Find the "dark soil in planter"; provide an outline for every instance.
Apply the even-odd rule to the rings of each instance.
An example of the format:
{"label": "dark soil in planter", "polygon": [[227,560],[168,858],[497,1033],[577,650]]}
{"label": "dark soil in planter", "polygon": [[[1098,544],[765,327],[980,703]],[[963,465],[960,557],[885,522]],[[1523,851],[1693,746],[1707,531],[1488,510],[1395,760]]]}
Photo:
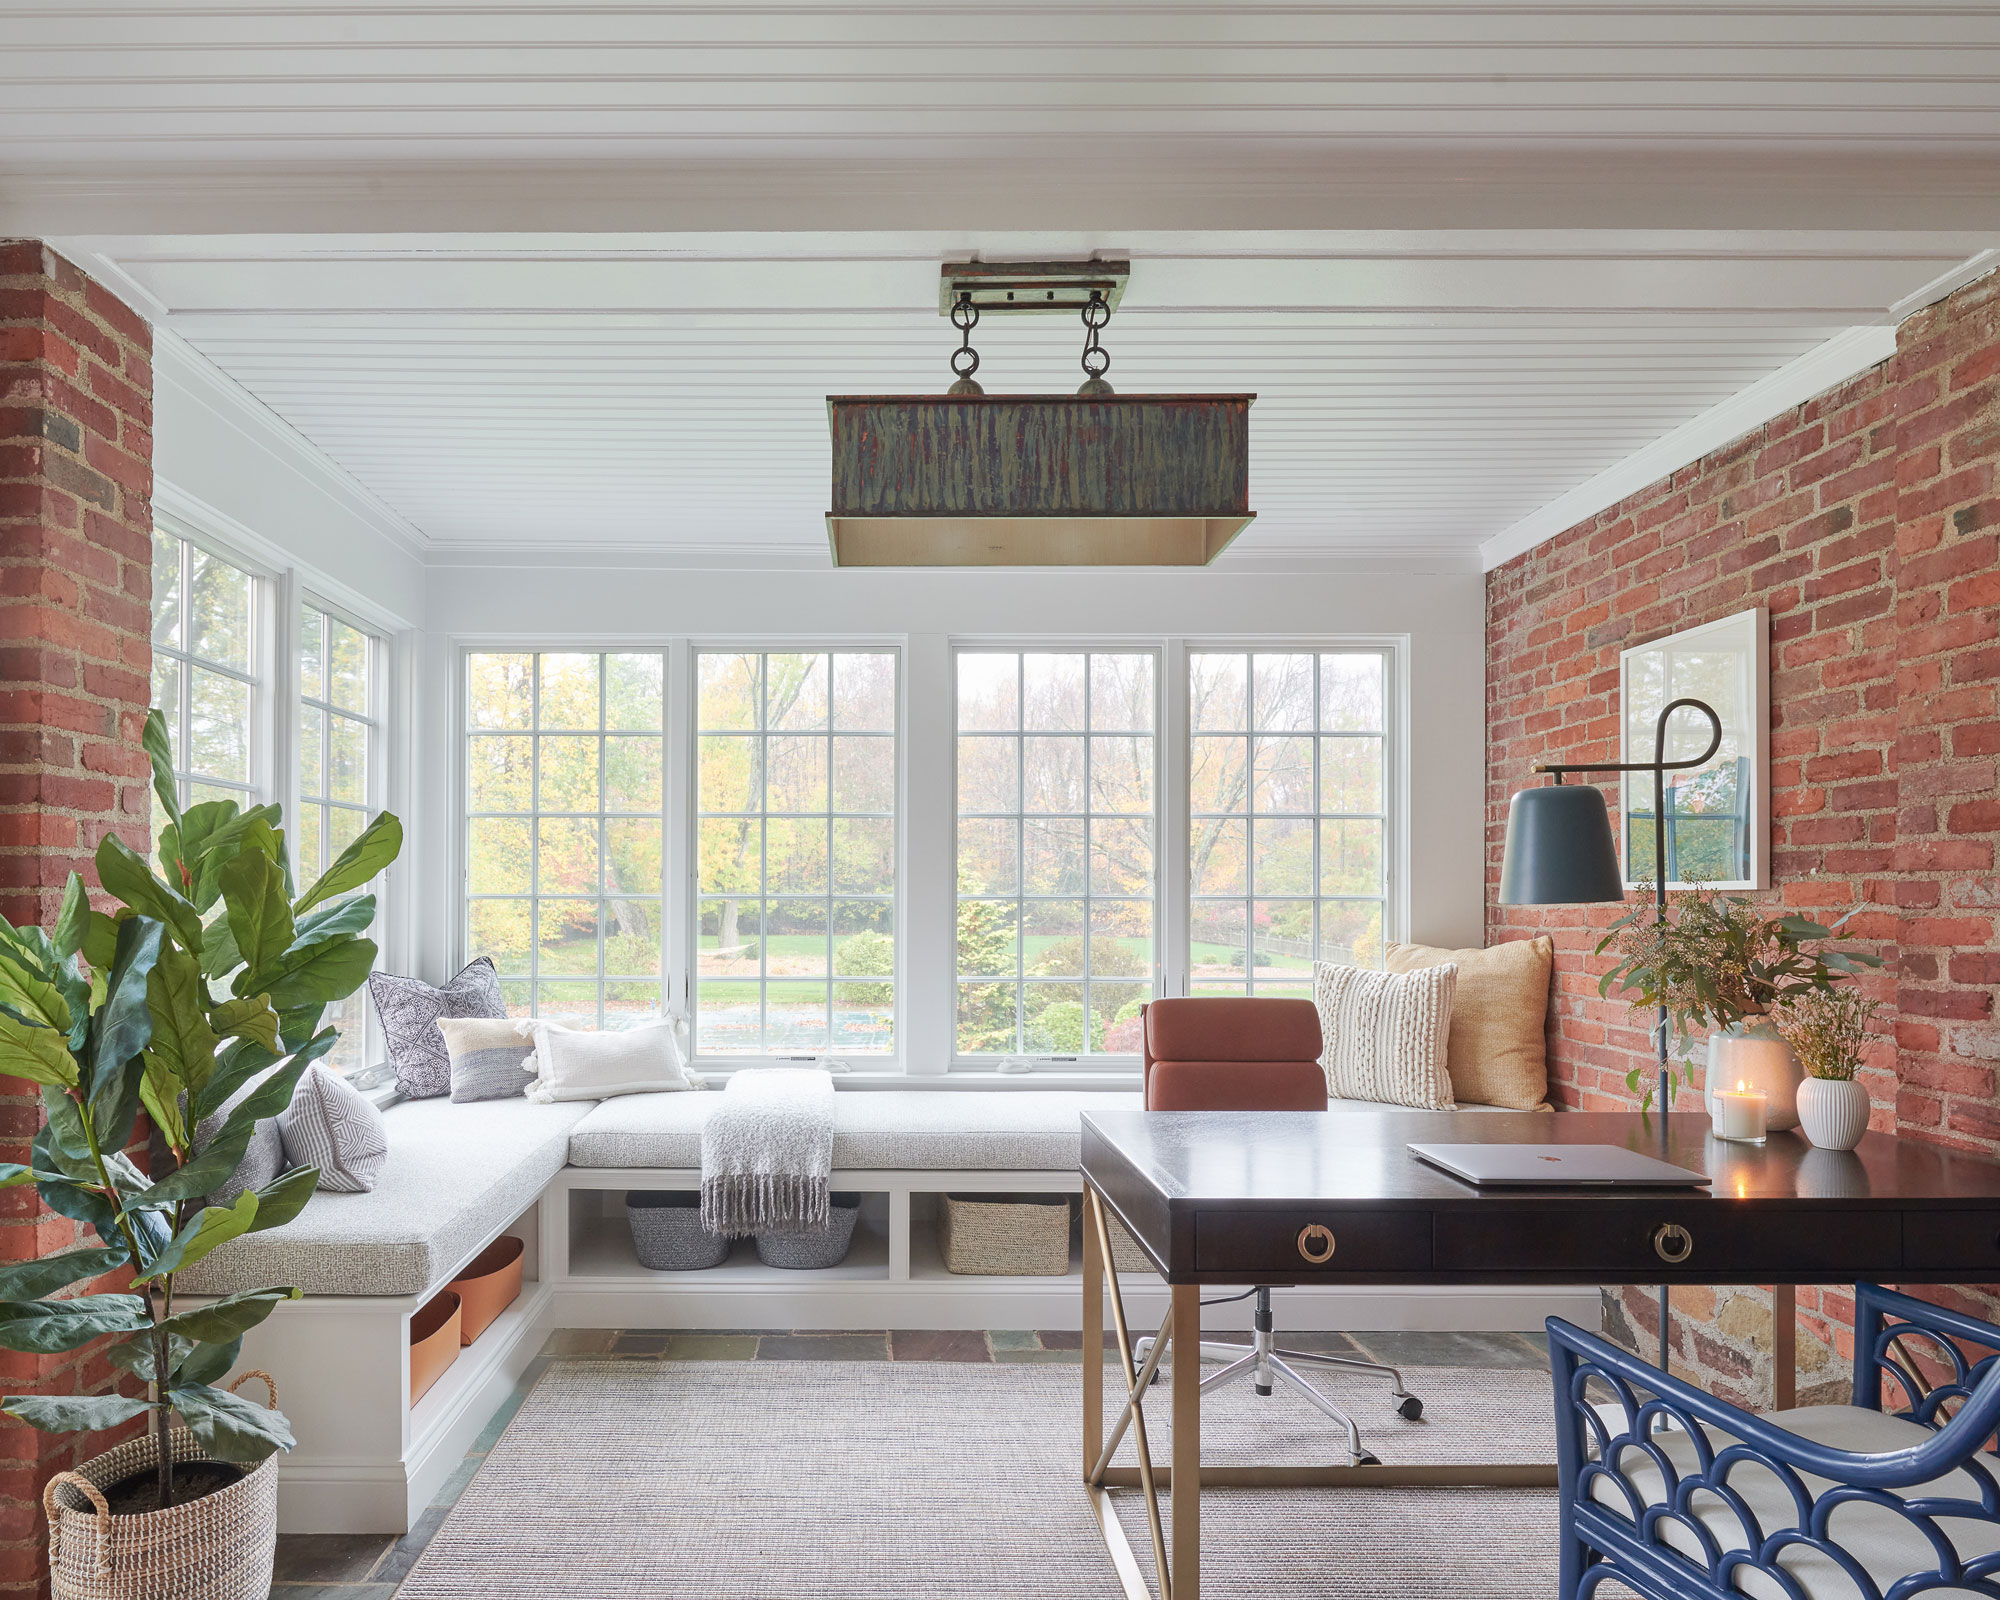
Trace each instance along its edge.
{"label": "dark soil in planter", "polygon": [[[174,1476],[174,1503],[177,1507],[240,1482],[247,1474],[247,1469],[233,1464],[207,1461],[177,1463]],[[102,1488],[113,1515],[136,1515],[160,1510],[157,1469],[149,1467]]]}

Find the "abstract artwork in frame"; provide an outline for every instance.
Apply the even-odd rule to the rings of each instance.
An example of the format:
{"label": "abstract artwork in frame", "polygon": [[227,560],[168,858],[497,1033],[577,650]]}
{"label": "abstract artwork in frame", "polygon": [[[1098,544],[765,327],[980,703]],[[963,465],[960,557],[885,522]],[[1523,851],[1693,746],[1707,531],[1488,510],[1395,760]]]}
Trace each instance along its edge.
{"label": "abstract artwork in frame", "polygon": [[[1757,607],[1623,651],[1620,660],[1621,761],[1652,761],[1658,713],[1671,700],[1692,697],[1709,703],[1721,719],[1724,734],[1717,754],[1700,769],[1669,774],[1666,792],[1668,881],[1671,888],[1762,889],[1768,887],[1769,783],[1769,625],[1767,611]],[[1651,774],[1627,773],[1623,777],[1621,845],[1627,888],[1650,881],[1654,859],[1654,798]],[[1712,731],[1698,712],[1683,710],[1668,724],[1667,760],[1691,759],[1705,749]]]}

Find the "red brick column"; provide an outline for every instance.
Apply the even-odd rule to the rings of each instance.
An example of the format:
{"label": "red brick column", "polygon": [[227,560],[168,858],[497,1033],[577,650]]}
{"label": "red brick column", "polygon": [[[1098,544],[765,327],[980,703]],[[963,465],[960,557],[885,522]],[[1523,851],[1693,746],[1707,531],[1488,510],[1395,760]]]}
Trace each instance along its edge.
{"label": "red brick column", "polygon": [[[60,257],[35,241],[0,241],[0,914],[16,925],[49,924],[72,866],[96,884],[89,861],[101,836],[114,829],[137,849],[149,846],[148,776],[138,739],[150,697],[151,337],[143,320]],[[48,1476],[109,1445],[111,1435],[48,1435],[0,1418],[0,1597],[47,1593],[46,1544],[38,1495]],[[90,1350],[45,1359],[0,1351],[0,1387],[9,1392],[109,1388],[113,1371],[100,1353]],[[42,1208],[32,1189],[0,1190],[0,1260],[22,1260],[75,1240],[79,1226]],[[33,1085],[0,1077],[0,1159],[24,1163],[42,1111]]]}

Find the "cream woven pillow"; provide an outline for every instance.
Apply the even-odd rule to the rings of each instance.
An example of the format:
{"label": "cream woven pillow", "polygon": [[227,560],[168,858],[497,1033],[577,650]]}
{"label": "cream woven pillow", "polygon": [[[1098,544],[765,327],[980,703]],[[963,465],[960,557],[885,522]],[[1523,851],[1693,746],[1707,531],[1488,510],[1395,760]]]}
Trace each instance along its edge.
{"label": "cream woven pillow", "polygon": [[1457,968],[1449,963],[1402,975],[1322,962],[1314,964],[1314,991],[1323,1037],[1322,1066],[1327,1075],[1329,1096],[1427,1109],[1452,1109],[1456,1106],[1446,1061]]}

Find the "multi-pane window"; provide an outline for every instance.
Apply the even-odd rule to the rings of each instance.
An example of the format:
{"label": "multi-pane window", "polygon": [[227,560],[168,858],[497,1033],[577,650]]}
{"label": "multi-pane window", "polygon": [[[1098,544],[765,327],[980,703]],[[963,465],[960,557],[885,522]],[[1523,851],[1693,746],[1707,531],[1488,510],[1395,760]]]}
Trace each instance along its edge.
{"label": "multi-pane window", "polygon": [[1376,650],[1289,652],[1195,651],[1189,654],[1191,993],[1309,995],[1313,959],[1367,966],[1381,965],[1388,887],[1385,771],[1386,653]]}
{"label": "multi-pane window", "polygon": [[[259,802],[253,736],[256,695],[256,582],[251,576],[188,541],[156,530],[153,538],[152,705],[164,712],[182,805],[225,798],[247,807]],[[164,819],[154,816],[156,834]]]}
{"label": "multi-pane window", "polygon": [[698,652],[698,713],[695,941],[697,954],[696,1049],[705,1056],[805,1053],[886,1054],[895,1051],[898,657],[884,651],[775,652]]}
{"label": "multi-pane window", "polygon": [[962,1055],[1131,1053],[1138,1050],[1138,1010],[1155,989],[1156,657],[1150,652],[967,651],[957,652],[957,943],[956,1052]]}
{"label": "multi-pane window", "polygon": [[656,651],[609,653],[473,653],[468,656],[467,952],[495,959],[510,1009],[579,1025],[619,1027],[663,1009],[664,711],[665,657]]}
{"label": "multi-pane window", "polygon": [[[299,683],[297,742],[298,805],[287,830],[293,851],[295,877],[301,886],[309,885],[360,835],[377,808],[379,729],[372,697],[377,642],[368,634],[309,604],[301,607],[297,640]],[[328,1063],[341,1071],[356,1071],[375,1060],[378,1042],[369,1035],[375,1022],[363,988],[355,990],[327,1020],[341,1031]],[[380,894],[379,882],[368,891]]]}

